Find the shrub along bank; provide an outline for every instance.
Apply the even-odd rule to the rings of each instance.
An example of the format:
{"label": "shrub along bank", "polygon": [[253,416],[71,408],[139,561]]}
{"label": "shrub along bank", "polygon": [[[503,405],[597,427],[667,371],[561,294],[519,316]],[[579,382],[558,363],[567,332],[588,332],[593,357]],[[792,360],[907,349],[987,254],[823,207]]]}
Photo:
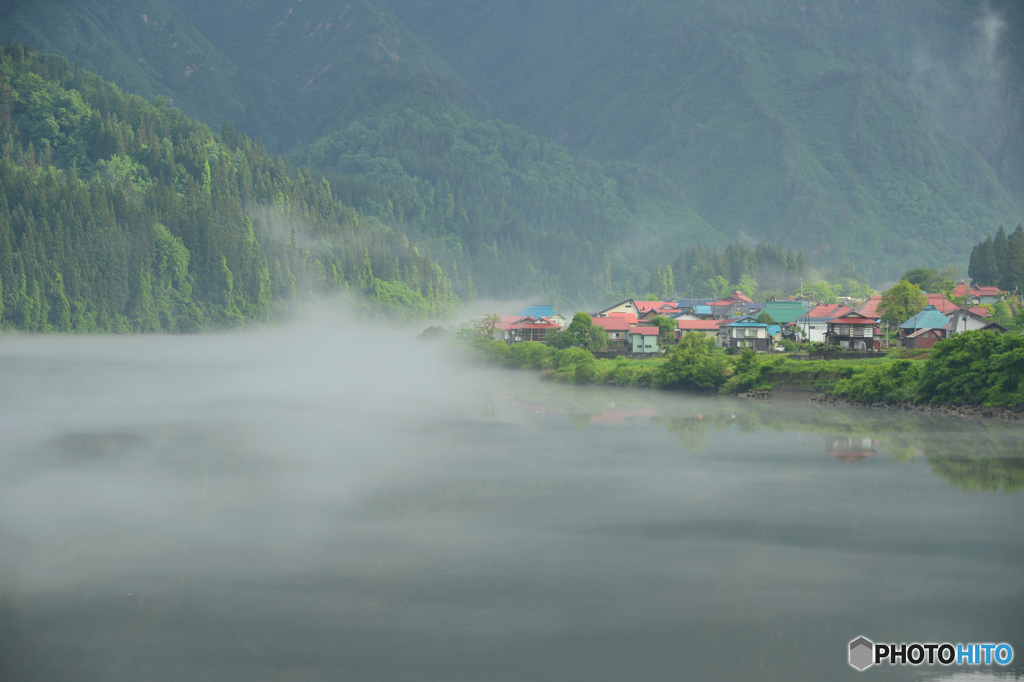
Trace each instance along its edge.
{"label": "shrub along bank", "polygon": [[508,367],[539,370],[543,379],[567,383],[684,390],[727,395],[769,390],[780,387],[809,387],[836,398],[863,404],[945,405],[997,407],[1024,410],[1024,336],[975,331],[938,342],[929,357],[919,360],[900,359],[896,354],[872,360],[795,361],[785,357],[765,359],[748,349],[736,356],[727,356],[702,334],[688,334],[663,357],[648,359],[599,359],[583,348],[556,349],[535,341],[510,346],[483,336],[471,339],[468,344],[480,358]]}

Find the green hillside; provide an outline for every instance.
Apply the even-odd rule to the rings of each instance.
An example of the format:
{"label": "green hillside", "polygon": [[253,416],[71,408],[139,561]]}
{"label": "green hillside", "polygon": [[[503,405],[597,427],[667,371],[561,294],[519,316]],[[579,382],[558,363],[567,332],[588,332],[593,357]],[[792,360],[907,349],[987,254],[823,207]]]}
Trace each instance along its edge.
{"label": "green hillside", "polygon": [[290,119],[269,90],[261,85],[260,74],[244,69],[214,48],[203,34],[182,11],[178,4],[169,0],[143,0],[114,4],[92,0],[69,2],[62,0],[13,0],[0,4],[0,42],[15,39],[43,53],[54,53],[65,57],[81,68],[95,71],[127,92],[138,94],[149,100],[161,95],[188,116],[218,129],[229,118],[241,129],[262,135],[267,143],[274,141]]}
{"label": "green hillside", "polygon": [[314,0],[288,7],[269,1],[206,3],[184,3],[198,25],[207,26],[219,49],[262,72],[281,97],[292,102],[304,125],[291,154],[296,161],[324,173],[345,201],[404,229],[411,238],[453,269],[472,272],[476,291],[483,295],[504,297],[531,293],[577,302],[645,287],[655,263],[672,261],[681,243],[723,244],[727,239],[680,200],[678,186],[637,165],[580,160],[552,141],[483,115],[483,99],[458,71],[400,22],[384,3],[331,3]]}
{"label": "green hillside", "polygon": [[327,182],[272,158],[261,145],[227,127],[221,137],[158,99],[154,105],[135,95],[128,95],[59,57],[41,56],[10,42],[0,56],[0,327],[37,331],[188,331],[278,318],[304,295],[360,290],[375,310],[402,318],[444,314],[458,303],[450,281],[438,265],[412,247],[404,235],[336,200]]}
{"label": "green hillside", "polygon": [[308,0],[285,4],[264,0],[133,0],[115,9],[90,1],[72,4],[48,1],[7,3],[0,38],[17,37],[78,60],[135,92],[170,95],[186,112],[214,125],[229,117],[242,130],[328,180],[337,199],[396,228],[444,265],[462,295],[541,295],[575,301],[646,288],[657,265],[675,263],[694,245],[719,247],[730,241],[769,241],[808,252],[821,268],[850,262],[874,281],[889,279],[913,265],[966,265],[971,246],[999,224],[1017,224],[1024,215],[1024,15],[1020,3],[921,0],[895,5],[874,0],[842,5],[826,0],[792,4],[754,1],[568,0],[483,3],[460,0]]}
{"label": "green hillside", "polygon": [[[834,3],[691,2],[570,2],[476,3],[463,0],[391,0],[397,13],[469,74],[488,97],[495,116],[566,144],[577,156],[638,162],[681,184],[692,207],[712,225],[730,235],[775,239],[805,247],[822,263],[849,257],[878,278],[898,271],[909,254],[927,263],[965,262],[971,243],[999,223],[1020,217],[1023,149],[1019,36],[1024,32],[1024,18],[1017,3],[995,3],[994,15],[1003,25],[993,61],[1001,69],[1000,108],[988,107],[965,77],[984,80],[976,53],[986,6],[982,3],[926,2],[892,4],[868,1],[841,7]],[[959,90],[958,110],[939,89],[940,76]]]}

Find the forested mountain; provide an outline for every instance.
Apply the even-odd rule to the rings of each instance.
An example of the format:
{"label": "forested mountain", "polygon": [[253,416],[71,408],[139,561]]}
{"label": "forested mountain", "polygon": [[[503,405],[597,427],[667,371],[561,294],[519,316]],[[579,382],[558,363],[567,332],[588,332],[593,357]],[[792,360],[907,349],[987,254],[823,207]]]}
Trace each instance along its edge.
{"label": "forested mountain", "polygon": [[212,126],[230,118],[244,132],[325,177],[340,200],[401,230],[458,277],[456,291],[501,295],[539,293],[577,300],[646,287],[658,265],[677,263],[692,246],[720,247],[731,240],[765,240],[805,250],[823,267],[850,261],[863,276],[886,280],[912,265],[966,264],[971,245],[1002,223],[1017,224],[1024,211],[1024,6],[1011,0],[964,2],[949,0],[771,3],[754,0],[525,0],[511,4],[462,0],[301,0],[132,0],[114,7],[91,1],[19,0],[0,9],[0,39],[18,38],[60,53],[143,95],[162,94]]}
{"label": "forested mountain", "polygon": [[59,54],[83,69],[95,71],[125,91],[143,96],[147,101],[161,95],[188,116],[218,129],[229,118],[241,129],[257,131],[269,142],[276,137],[282,115],[273,94],[260,86],[260,78],[251,76],[215,48],[175,3],[164,0],[142,0],[125,3],[111,3],[98,0],[32,0],[0,3],[0,38],[5,42],[11,38],[31,45],[37,52]]}
{"label": "forested mountain", "polygon": [[41,56],[10,42],[0,57],[0,325],[35,331],[184,331],[276,318],[301,294],[359,289],[379,311],[404,317],[446,313],[457,303],[449,279],[434,262],[419,253],[402,234],[336,200],[328,183],[269,155],[261,145],[227,126],[220,137],[159,99],[151,105],[137,95],[128,95],[57,56]]}
{"label": "forested mountain", "polygon": [[396,12],[466,71],[488,98],[495,116],[566,144],[577,156],[638,162],[681,184],[692,208],[721,232],[802,244],[820,261],[837,262],[847,256],[875,275],[894,272],[906,254],[937,263],[963,259],[972,240],[1003,220],[1020,216],[1024,186],[1023,7],[1017,2],[948,2],[768,3],[752,0],[669,2],[632,1],[484,3],[461,0],[390,0]]}

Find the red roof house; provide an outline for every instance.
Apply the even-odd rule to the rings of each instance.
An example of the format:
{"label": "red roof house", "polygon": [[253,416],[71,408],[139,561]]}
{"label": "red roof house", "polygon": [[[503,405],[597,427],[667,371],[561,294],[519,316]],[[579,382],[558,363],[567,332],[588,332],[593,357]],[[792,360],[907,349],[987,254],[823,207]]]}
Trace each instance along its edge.
{"label": "red roof house", "polygon": [[960,281],[951,293],[955,297],[964,297],[967,303],[992,303],[996,301],[1002,293],[998,287],[992,286],[984,286],[972,285],[969,289],[966,283]]}
{"label": "red roof house", "polygon": [[677,322],[678,329],[688,331],[712,331],[717,332],[720,326],[726,320],[706,320],[700,319],[696,320],[684,319],[678,319]]}
{"label": "red roof house", "polygon": [[682,312],[673,302],[655,301],[634,301],[638,312],[638,316],[648,313],[654,312],[667,315]]}
{"label": "red roof house", "polygon": [[881,315],[877,311],[878,306],[881,301],[881,295],[872,295],[860,306],[856,310],[859,314],[875,319],[879,319]]}
{"label": "red roof house", "polygon": [[[622,318],[628,321],[630,324],[635,325],[637,322],[637,318],[636,314],[631,313],[619,312],[608,313],[607,317],[613,317]],[[593,319],[599,319],[598,317]]]}
{"label": "red roof house", "polygon": [[960,307],[946,299],[944,295],[940,293],[936,293],[934,294],[926,294],[926,305],[932,305],[941,313],[948,316]]}
{"label": "red roof house", "polygon": [[609,317],[592,317],[593,326],[604,328],[607,333],[610,343],[624,345],[628,343],[629,339],[629,331],[634,328],[634,324],[628,319],[632,317],[635,322],[635,317],[631,315],[627,316],[621,316],[617,314]]}
{"label": "red roof house", "polygon": [[529,341],[543,341],[550,331],[560,329],[560,325],[547,318],[536,318],[528,316],[515,316],[513,317],[502,317],[495,329],[496,339],[503,340],[509,345]]}
{"label": "red roof house", "polygon": [[715,338],[719,331],[722,320],[708,320],[700,319],[696,320],[686,319],[677,319],[677,336],[681,338],[684,335],[691,332],[698,332],[703,333],[710,338]]}
{"label": "red roof house", "polygon": [[806,336],[808,341],[819,343],[825,342],[828,322],[837,316],[852,312],[850,308],[842,304],[819,304],[812,308],[807,313],[796,320],[796,324]]}

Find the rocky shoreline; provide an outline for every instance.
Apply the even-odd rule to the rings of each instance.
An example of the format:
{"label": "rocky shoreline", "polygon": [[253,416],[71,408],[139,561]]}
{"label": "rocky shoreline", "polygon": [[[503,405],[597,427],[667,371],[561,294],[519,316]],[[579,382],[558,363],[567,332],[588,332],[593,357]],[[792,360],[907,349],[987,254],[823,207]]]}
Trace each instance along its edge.
{"label": "rocky shoreline", "polygon": [[835,406],[864,407],[873,409],[897,411],[910,411],[927,413],[967,419],[975,419],[979,418],[1002,421],[1019,421],[1024,420],[1024,411],[996,407],[939,405],[904,403],[893,404],[881,402],[866,404],[856,402],[822,393],[809,397],[808,402]]}
{"label": "rocky shoreline", "polygon": [[772,390],[751,390],[749,391],[736,394],[737,399],[738,398],[756,401],[766,401],[771,399],[772,395]]}

